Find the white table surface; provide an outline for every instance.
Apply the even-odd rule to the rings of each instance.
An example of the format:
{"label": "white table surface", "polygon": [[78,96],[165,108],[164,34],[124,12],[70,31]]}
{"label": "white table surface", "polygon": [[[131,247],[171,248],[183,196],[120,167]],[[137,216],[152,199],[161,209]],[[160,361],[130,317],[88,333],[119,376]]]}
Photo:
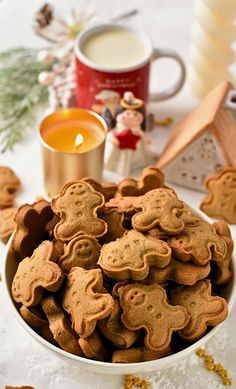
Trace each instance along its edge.
{"label": "white table surface", "polygon": [[[33,385],[37,389],[73,389],[77,388],[88,389],[122,388],[123,377],[98,375],[90,373],[69,362],[62,361],[54,354],[44,349],[21,328],[10,310],[5,299],[3,285],[0,285],[0,387],[7,385]],[[156,46],[176,49],[187,60],[190,37],[190,31],[193,19],[193,2],[189,0],[174,1],[170,0],[119,0],[105,0],[81,1],[55,0],[50,2],[62,9],[68,9],[70,5],[81,5],[88,4],[99,11],[99,19],[105,21],[125,10],[135,7],[140,9],[139,15],[129,21],[130,24],[147,32]],[[44,2],[40,0],[0,0],[0,50],[15,46],[41,47],[45,45],[39,38],[35,37],[31,29],[34,13]],[[36,125],[31,133],[21,145],[15,147],[13,151],[0,155],[0,165],[7,165],[14,169],[22,182],[22,188],[17,197],[17,204],[34,201],[37,196],[44,193],[40,150],[36,135]],[[161,371],[149,376],[154,388],[166,389],[183,388],[221,388],[221,382],[215,373],[210,373],[205,370],[200,359],[193,355],[175,368]],[[236,357],[236,338],[235,325],[236,305],[220,331],[214,339],[209,341],[206,347],[229,371],[232,378],[236,381],[235,363]],[[197,103],[186,86],[178,96],[165,102],[151,105],[150,110],[155,113],[158,119],[163,119],[167,116],[172,116],[176,122],[180,118]],[[164,60],[155,66],[152,77],[152,88],[164,86],[174,78],[176,69],[171,63]],[[178,195],[193,207],[198,207],[202,198],[203,194],[175,186]],[[170,130],[165,128],[157,128],[153,133],[155,147],[160,150],[165,142]],[[104,180],[117,180],[117,176],[105,171]],[[4,256],[5,245],[0,244],[0,258]],[[236,238],[236,226],[231,227],[234,238]],[[2,264],[0,259],[0,272],[2,270]],[[155,75],[158,69],[159,76]]]}

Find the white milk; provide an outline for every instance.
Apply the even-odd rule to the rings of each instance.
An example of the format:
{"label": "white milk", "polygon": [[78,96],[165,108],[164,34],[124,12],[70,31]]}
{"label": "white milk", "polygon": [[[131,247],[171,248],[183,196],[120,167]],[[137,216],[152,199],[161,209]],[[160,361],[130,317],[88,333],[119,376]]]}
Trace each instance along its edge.
{"label": "white milk", "polygon": [[140,37],[128,30],[116,29],[111,29],[98,32],[86,39],[82,47],[82,52],[89,60],[98,65],[108,67],[112,69],[124,68],[133,66],[141,62],[147,54],[147,49],[144,44],[144,43]]}

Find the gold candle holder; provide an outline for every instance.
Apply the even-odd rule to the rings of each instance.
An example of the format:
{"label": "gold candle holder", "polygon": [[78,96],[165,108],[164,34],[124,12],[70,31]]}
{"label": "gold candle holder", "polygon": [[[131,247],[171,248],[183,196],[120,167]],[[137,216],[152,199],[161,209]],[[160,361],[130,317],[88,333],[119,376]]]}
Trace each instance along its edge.
{"label": "gold candle holder", "polygon": [[102,117],[92,111],[75,108],[61,109],[47,116],[42,122],[39,129],[39,135],[42,151],[43,162],[44,182],[46,191],[49,197],[52,197],[60,192],[65,183],[71,181],[80,179],[86,176],[92,177],[99,182],[102,178],[105,141],[107,130],[107,126]]}

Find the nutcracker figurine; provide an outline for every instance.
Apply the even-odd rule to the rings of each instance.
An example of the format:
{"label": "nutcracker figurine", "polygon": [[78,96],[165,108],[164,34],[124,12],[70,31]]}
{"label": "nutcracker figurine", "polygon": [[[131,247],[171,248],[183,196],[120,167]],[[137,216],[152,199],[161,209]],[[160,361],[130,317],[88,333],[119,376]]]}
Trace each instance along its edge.
{"label": "nutcracker figurine", "polygon": [[120,106],[117,111],[115,117],[115,126],[108,134],[107,140],[108,144],[107,157],[105,161],[106,169],[115,171],[121,175],[124,176],[130,175],[131,171],[135,169],[142,168],[147,164],[146,145],[150,142],[144,131],[145,131],[145,107],[143,101],[137,98],[130,92],[126,92],[120,102]]}

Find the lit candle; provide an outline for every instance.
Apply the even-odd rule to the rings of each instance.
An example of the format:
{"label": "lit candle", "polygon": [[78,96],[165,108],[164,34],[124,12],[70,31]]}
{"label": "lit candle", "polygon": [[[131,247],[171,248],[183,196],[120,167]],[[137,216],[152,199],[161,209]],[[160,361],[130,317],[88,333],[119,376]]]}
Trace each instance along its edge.
{"label": "lit candle", "polygon": [[66,182],[79,179],[85,176],[89,176],[97,180],[101,180],[102,176],[105,139],[107,129],[105,121],[97,114],[87,110],[73,108],[69,109],[61,109],[46,117],[41,124],[39,131],[43,154],[44,176],[45,185],[47,193],[51,197],[58,193],[62,187]]}

